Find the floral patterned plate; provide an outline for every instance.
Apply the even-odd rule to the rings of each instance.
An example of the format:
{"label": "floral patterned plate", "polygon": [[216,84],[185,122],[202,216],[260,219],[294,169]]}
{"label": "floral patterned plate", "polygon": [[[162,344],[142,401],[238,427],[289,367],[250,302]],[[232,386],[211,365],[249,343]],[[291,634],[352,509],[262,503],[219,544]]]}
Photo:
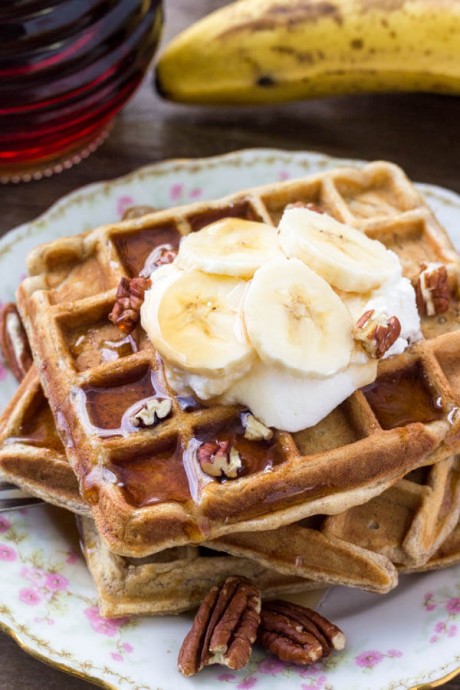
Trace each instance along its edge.
{"label": "floral patterned plate", "polygon": [[[79,552],[71,515],[50,507],[41,506],[0,516],[0,624],[25,650],[61,669],[66,670],[112,690],[180,690],[221,688],[273,690],[376,690],[438,686],[460,672],[460,566],[430,574],[403,577],[397,589],[384,597],[339,587],[329,590],[319,609],[345,629],[349,643],[345,652],[333,655],[323,663],[305,669],[284,665],[256,650],[247,668],[237,673],[213,666],[192,679],[185,679],[176,672],[177,649],[190,625],[191,616],[105,620],[98,615],[94,589]],[[159,207],[219,196],[253,185],[314,173],[352,162],[304,152],[296,153],[259,149],[239,152],[216,158],[167,162],[146,167],[120,179],[83,188],[61,200],[38,219],[11,232],[0,241],[1,301],[14,300],[14,291],[25,270],[24,257],[33,245],[117,219],[128,205],[147,204]],[[460,197],[443,189],[422,185],[419,186],[460,249]],[[0,364],[0,408],[5,405],[16,387],[12,378]]]}

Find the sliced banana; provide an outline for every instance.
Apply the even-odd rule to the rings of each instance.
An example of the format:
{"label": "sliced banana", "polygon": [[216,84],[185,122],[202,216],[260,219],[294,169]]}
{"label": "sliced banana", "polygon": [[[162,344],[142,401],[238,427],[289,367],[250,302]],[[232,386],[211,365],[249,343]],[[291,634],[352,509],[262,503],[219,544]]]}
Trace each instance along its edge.
{"label": "sliced banana", "polygon": [[160,278],[153,281],[151,289],[146,291],[141,313],[142,325],[155,348],[171,364],[191,373],[215,378],[225,376],[235,380],[247,371],[256,355],[247,339],[242,323],[241,308],[242,299],[247,285],[245,281],[227,276],[208,275],[198,271],[182,271],[171,265],[163,268]]}
{"label": "sliced banana", "polygon": [[322,377],[329,376],[343,369],[349,363],[353,347],[351,314],[326,281],[319,276],[298,259],[283,258],[266,264],[257,271],[249,285],[243,307],[244,319],[248,336],[259,356],[265,363],[279,365],[292,374]]}
{"label": "sliced banana", "polygon": [[227,275],[250,278],[259,267],[268,261],[284,256],[278,243],[277,232],[275,228],[267,224],[235,218],[225,218],[209,225],[198,232],[187,235],[181,242],[176,260],[176,265],[185,270],[197,269],[206,273]]}
{"label": "sliced banana", "polygon": [[367,292],[380,286],[388,280],[401,274],[401,267],[397,256],[386,248],[381,242],[368,238],[365,234],[350,226],[339,222],[326,214],[320,214],[305,208],[290,208],[285,211],[279,224],[280,244],[286,256],[299,258],[333,286],[346,292]]}

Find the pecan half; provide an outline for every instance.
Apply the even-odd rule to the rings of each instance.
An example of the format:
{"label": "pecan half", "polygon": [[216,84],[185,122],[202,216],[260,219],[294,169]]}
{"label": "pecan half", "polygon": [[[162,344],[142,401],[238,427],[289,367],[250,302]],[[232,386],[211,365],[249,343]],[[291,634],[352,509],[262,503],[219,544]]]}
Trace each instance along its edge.
{"label": "pecan half", "polygon": [[244,437],[249,440],[259,441],[264,440],[268,441],[272,439],[274,434],[273,430],[265,425],[249,412],[246,412],[241,414],[241,421],[244,428]]}
{"label": "pecan half", "polygon": [[342,650],[345,645],[345,636],[339,628],[315,611],[287,601],[269,601],[263,603],[261,614],[261,621],[258,633],[258,641],[267,650],[282,660],[287,662],[305,665],[311,664],[328,655],[331,649]]}
{"label": "pecan half", "polygon": [[260,619],[261,597],[258,588],[245,578],[235,577],[228,577],[220,587],[214,586],[204,598],[195,617],[192,627],[183,642],[178,656],[178,669],[184,676],[190,676],[199,672],[203,667],[213,664],[223,664],[233,670],[241,669],[248,661],[256,637]]}
{"label": "pecan half", "polygon": [[177,250],[171,243],[165,243],[155,247],[146,259],[144,267],[140,273],[140,276],[150,276],[156,268],[173,262],[177,255]]}
{"label": "pecan half", "polygon": [[214,477],[237,478],[238,472],[242,467],[241,457],[237,450],[231,446],[229,441],[217,441],[215,442],[208,442],[201,445],[198,449],[197,454],[197,458],[202,470],[207,474]]}
{"label": "pecan half", "polygon": [[384,313],[376,313],[374,309],[370,309],[363,314],[353,327],[353,336],[361,345],[364,350],[373,358],[379,359],[384,355],[397,340],[401,332],[401,325],[399,319],[395,316],[390,317]]}
{"label": "pecan half", "polygon": [[0,313],[0,347],[4,357],[6,364],[18,381],[22,380],[31,366],[33,361],[28,338],[15,303],[8,303],[1,308]]}
{"label": "pecan half", "polygon": [[445,264],[437,262],[425,263],[421,263],[421,271],[415,286],[417,305],[419,312],[424,315],[433,316],[447,311],[449,307],[450,297],[450,289],[448,283],[448,276]]}
{"label": "pecan half", "polygon": [[153,398],[145,402],[145,403],[138,412],[131,417],[130,420],[133,426],[144,428],[155,426],[159,421],[169,416],[172,410],[172,402],[170,398],[165,398],[161,399],[157,398]]}
{"label": "pecan half", "polygon": [[144,298],[145,291],[152,285],[150,279],[143,277],[137,277],[130,280],[126,277],[122,277],[117,289],[116,300],[112,311],[109,315],[109,320],[123,332],[128,334],[132,332],[140,321],[140,311]]}
{"label": "pecan half", "polygon": [[147,214],[155,212],[157,209],[151,206],[147,205],[135,205],[130,207],[126,208],[122,216],[122,220],[129,220],[139,218]]}

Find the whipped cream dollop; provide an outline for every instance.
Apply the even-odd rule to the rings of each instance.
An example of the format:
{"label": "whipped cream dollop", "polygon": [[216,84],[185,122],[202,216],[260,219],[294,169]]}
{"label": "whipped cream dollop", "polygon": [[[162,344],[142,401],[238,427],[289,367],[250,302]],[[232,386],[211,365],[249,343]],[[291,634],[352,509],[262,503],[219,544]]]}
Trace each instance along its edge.
{"label": "whipped cream dollop", "polygon": [[244,405],[265,425],[292,432],[315,425],[357,389],[374,381],[377,374],[377,362],[352,337],[353,325],[368,310],[398,319],[401,325],[399,336],[384,356],[399,354],[422,335],[413,286],[403,275],[398,257],[381,243],[370,239],[356,229],[305,208],[287,207],[277,229],[267,225],[233,218],[219,221],[183,239],[175,261],[152,274],[152,286],[146,293],[141,312],[142,325],[164,362],[166,376],[172,388],[180,395],[195,395],[205,402]]}

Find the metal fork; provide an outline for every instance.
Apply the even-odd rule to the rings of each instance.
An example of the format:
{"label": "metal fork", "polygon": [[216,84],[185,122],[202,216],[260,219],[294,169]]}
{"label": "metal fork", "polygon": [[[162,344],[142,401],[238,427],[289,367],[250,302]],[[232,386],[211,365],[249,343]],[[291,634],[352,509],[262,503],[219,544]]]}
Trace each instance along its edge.
{"label": "metal fork", "polygon": [[42,500],[31,496],[14,485],[10,483],[0,480],[0,512],[29,507],[43,503]]}

